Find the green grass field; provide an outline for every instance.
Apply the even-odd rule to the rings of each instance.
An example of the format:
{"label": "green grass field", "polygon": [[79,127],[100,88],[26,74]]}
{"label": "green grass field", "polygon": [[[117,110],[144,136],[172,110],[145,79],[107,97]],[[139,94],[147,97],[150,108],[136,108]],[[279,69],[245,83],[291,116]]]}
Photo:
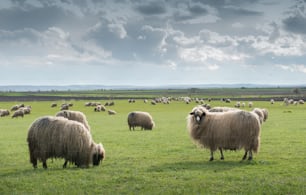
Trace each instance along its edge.
{"label": "green grass field", "polygon": [[[115,100],[116,105],[110,108],[118,111],[117,115],[109,116],[106,112],[96,113],[93,108],[84,106],[85,101],[73,101],[74,105],[71,110],[78,110],[85,113],[91,128],[92,135],[95,142],[102,142],[106,150],[106,158],[100,166],[86,169],[80,169],[70,165],[66,169],[62,169],[63,159],[48,160],[48,170],[43,170],[41,162],[37,169],[33,169],[30,163],[26,139],[28,127],[36,118],[46,115],[55,115],[59,108],[50,108],[51,102],[24,102],[32,107],[32,113],[22,118],[13,119],[9,117],[0,118],[0,194],[140,194],[306,194],[306,105],[290,106],[283,106],[279,101],[272,105],[268,102],[259,101],[254,102],[254,107],[266,107],[269,111],[269,118],[262,126],[260,153],[254,155],[254,161],[241,161],[244,151],[225,151],[225,161],[219,160],[219,153],[215,154],[215,161],[209,162],[209,150],[200,148],[193,144],[186,130],[186,117],[189,111],[197,104],[193,103],[188,105],[181,102],[173,102],[169,105],[159,104],[155,106],[149,104],[145,104],[140,100],[133,104],[129,104],[126,100]],[[157,126],[151,131],[129,131],[127,124],[127,113],[135,110],[149,111],[153,117]],[[21,102],[0,102],[0,108],[9,108],[13,105]],[[212,101],[211,106],[218,106],[229,105],[218,101]]]}

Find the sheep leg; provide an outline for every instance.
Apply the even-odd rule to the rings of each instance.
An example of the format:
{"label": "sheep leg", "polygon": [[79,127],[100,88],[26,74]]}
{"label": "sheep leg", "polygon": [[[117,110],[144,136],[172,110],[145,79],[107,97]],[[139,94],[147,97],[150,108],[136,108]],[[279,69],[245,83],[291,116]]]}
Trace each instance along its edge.
{"label": "sheep leg", "polygon": [[247,152],[249,151],[245,151],[245,153],[242,159],[243,160],[245,160],[247,156]]}
{"label": "sheep leg", "polygon": [[47,169],[47,165],[46,160],[43,160],[43,168],[46,169]]}
{"label": "sheep leg", "polygon": [[30,154],[30,161],[33,165],[33,168],[37,168],[37,158],[34,158],[32,154]]}
{"label": "sheep leg", "polygon": [[221,156],[221,158],[219,159],[224,160],[224,157],[222,148],[219,148]]}
{"label": "sheep leg", "polygon": [[67,166],[68,161],[66,159],[63,165],[63,168],[66,168]]}
{"label": "sheep leg", "polygon": [[210,157],[209,161],[213,161],[214,159],[213,155],[213,151],[210,152]]}
{"label": "sheep leg", "polygon": [[252,160],[253,159],[252,155],[252,151],[250,149],[249,154],[249,156],[248,160]]}

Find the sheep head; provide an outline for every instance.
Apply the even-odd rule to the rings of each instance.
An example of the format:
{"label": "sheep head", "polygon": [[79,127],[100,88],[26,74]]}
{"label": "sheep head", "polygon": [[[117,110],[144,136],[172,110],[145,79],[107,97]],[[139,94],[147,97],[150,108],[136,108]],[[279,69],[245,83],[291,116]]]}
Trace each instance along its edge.
{"label": "sheep head", "polygon": [[193,116],[195,121],[196,121],[196,123],[200,124],[202,120],[205,116],[206,114],[206,110],[205,108],[201,106],[198,106],[194,108],[193,109],[189,114]]}
{"label": "sheep head", "polygon": [[95,150],[93,154],[92,161],[94,166],[98,166],[100,163],[105,157],[105,150],[102,144],[100,143],[96,145],[94,150]]}

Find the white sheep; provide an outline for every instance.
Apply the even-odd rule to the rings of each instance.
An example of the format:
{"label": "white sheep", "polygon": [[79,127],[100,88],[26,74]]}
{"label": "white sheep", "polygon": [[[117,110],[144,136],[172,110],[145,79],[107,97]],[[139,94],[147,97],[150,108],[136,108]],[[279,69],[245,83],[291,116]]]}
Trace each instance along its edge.
{"label": "white sheep", "polygon": [[260,143],[260,138],[261,126],[258,117],[255,113],[239,110],[238,111],[222,112],[215,113],[211,112],[200,106],[197,106],[192,109],[187,118],[187,126],[189,133],[191,137],[196,143],[205,148],[209,148],[211,154],[210,161],[214,160],[213,154],[218,148],[220,151],[222,160],[224,159],[223,150],[240,150],[244,147],[245,153],[242,159],[245,160],[248,153],[249,155],[248,160],[252,160],[253,156],[252,152],[257,153],[259,149]]}

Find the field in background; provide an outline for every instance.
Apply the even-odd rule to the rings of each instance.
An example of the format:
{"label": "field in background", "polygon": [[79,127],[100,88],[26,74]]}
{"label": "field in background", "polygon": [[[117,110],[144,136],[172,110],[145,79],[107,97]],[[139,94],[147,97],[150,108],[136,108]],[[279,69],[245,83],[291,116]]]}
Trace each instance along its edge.
{"label": "field in background", "polygon": [[[215,154],[216,161],[209,162],[209,150],[199,148],[193,144],[186,130],[186,116],[196,103],[187,104],[175,101],[169,104],[159,104],[155,106],[143,103],[141,99],[131,104],[126,100],[115,100],[115,106],[109,108],[117,111],[118,115],[110,116],[104,112],[98,113],[93,111],[93,107],[84,107],[86,100],[71,100],[74,105],[70,110],[78,110],[85,113],[90,124],[93,138],[96,142],[102,142],[106,150],[106,158],[101,166],[87,169],[79,169],[70,165],[67,169],[62,169],[63,159],[47,160],[49,169],[43,170],[41,163],[35,171],[29,162],[29,158],[26,138],[28,127],[38,117],[45,115],[55,115],[59,108],[50,108],[52,101],[28,101],[24,103],[32,106],[32,113],[23,118],[13,119],[6,117],[0,118],[0,194],[94,194],[225,194],[306,194],[306,172],[305,168],[306,160],[305,152],[306,144],[306,105],[293,105],[285,106],[279,101],[272,105],[267,101],[253,101],[255,107],[266,107],[269,111],[269,117],[262,127],[260,152],[254,156],[254,160],[241,162],[243,151],[225,152],[225,161],[219,160],[219,153]],[[134,110],[150,111],[157,126],[151,131],[129,131],[127,124],[127,114]],[[268,97],[259,91],[248,94],[234,95],[230,97]],[[229,94],[206,95],[193,91],[190,95],[195,96],[214,97],[218,99]],[[8,102],[0,102],[0,108],[10,108],[13,104],[23,103],[18,101]],[[235,102],[228,104],[215,100],[209,103],[213,106],[233,106]],[[98,97],[114,97],[115,92],[107,95],[94,92],[88,93],[91,98],[94,94]],[[296,94],[288,89],[288,94],[278,94],[278,96],[304,96],[303,92]],[[140,97],[141,93],[126,93],[124,97]],[[159,92],[153,91],[152,95],[148,97],[156,97]],[[172,96],[164,91],[159,96]],[[67,102],[63,100],[57,100],[57,104]],[[104,104],[107,100],[101,98],[100,102]],[[74,95],[83,97],[81,92]],[[189,95],[181,92],[177,95]],[[74,94],[67,92],[67,97]],[[57,94],[62,96],[66,94]]]}

